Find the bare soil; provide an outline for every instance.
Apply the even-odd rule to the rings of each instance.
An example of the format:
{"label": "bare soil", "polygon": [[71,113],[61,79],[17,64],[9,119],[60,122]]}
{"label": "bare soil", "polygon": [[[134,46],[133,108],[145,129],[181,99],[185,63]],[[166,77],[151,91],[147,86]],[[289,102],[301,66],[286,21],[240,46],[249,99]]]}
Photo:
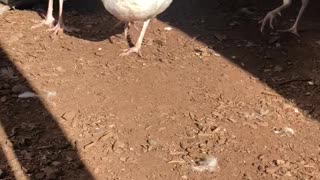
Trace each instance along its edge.
{"label": "bare soil", "polygon": [[[29,29],[41,19],[36,12],[29,10],[16,10],[5,13],[0,19],[1,60],[0,67],[0,179],[97,179],[138,180],[187,179],[194,180],[217,179],[221,180],[234,179],[260,180],[265,179],[320,179],[320,106],[320,75],[320,41],[319,2],[312,1],[301,23],[301,38],[273,31],[260,34],[258,22],[268,10],[277,5],[263,2],[233,6],[232,2],[175,0],[171,7],[157,19],[153,20],[146,35],[142,51],[144,58],[134,55],[122,58],[118,56],[129,45],[123,38],[121,27],[112,32],[107,32],[117,21],[105,11],[87,12],[67,5],[65,17],[66,25],[80,29],[76,32],[54,35],[45,28]],[[299,4],[294,4],[279,20],[278,28],[289,27],[296,16]],[[134,43],[139,32],[133,28],[129,31]],[[21,98],[29,92],[35,93],[36,97]]]}

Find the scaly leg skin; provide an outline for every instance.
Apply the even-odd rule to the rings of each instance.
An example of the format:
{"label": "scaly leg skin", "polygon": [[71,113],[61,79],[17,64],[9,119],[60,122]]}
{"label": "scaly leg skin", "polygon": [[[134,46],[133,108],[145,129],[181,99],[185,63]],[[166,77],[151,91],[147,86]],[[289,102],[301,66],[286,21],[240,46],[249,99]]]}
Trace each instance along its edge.
{"label": "scaly leg skin", "polygon": [[142,57],[141,50],[141,48],[144,36],[146,32],[148,26],[150,22],[150,19],[146,20],[143,24],[143,27],[141,31],[140,35],[137,42],[134,47],[133,47],[124,51],[127,51],[119,55],[120,57],[127,56],[133,53],[137,53],[140,57]]}
{"label": "scaly leg skin", "polygon": [[54,25],[55,18],[53,16],[53,0],[49,0],[48,4],[48,8],[47,13],[45,20],[42,20],[40,23],[35,25],[31,27],[31,29],[35,29],[44,26],[42,25],[46,25],[50,27],[51,29]]}
{"label": "scaly leg skin", "polygon": [[273,24],[275,19],[277,15],[281,15],[281,11],[291,5],[292,1],[293,0],[283,0],[283,4],[279,7],[275,9],[274,10],[269,12],[265,17],[263,17],[265,18],[258,23],[262,23],[260,31],[263,32],[265,28],[267,22],[268,23],[269,21],[269,25],[271,29],[275,29],[274,28]]}
{"label": "scaly leg skin", "polygon": [[279,30],[282,32],[288,32],[292,33],[297,36],[299,37],[300,36],[298,32],[298,25],[303,15],[303,12],[304,14],[306,8],[307,8],[309,1],[310,0],[301,0],[302,5],[301,6],[300,11],[299,9],[299,13],[295,22],[293,26],[290,28],[286,30]]}
{"label": "scaly leg skin", "polygon": [[49,30],[49,31],[53,31],[55,35],[56,34],[57,34],[62,31],[62,32],[64,31],[68,32],[79,31],[79,29],[75,28],[68,27],[64,25],[63,20],[63,15],[62,17],[63,11],[63,4],[64,0],[59,0],[59,17],[58,22],[55,27],[54,27],[50,29]]}
{"label": "scaly leg skin", "polygon": [[125,38],[127,41],[128,37],[128,31],[131,27],[133,25],[137,31],[138,29],[135,24],[134,22],[129,22],[125,24],[124,31]]}
{"label": "scaly leg skin", "polygon": [[126,24],[125,22],[124,31],[125,40],[128,40],[128,31],[130,28],[130,22],[127,22]]}

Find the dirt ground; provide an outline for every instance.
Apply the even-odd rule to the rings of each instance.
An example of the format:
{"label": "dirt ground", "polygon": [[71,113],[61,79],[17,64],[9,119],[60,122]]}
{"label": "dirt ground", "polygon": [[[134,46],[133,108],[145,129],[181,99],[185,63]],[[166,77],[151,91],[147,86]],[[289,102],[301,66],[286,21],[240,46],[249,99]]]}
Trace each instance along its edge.
{"label": "dirt ground", "polygon": [[[301,37],[274,32],[260,33],[258,21],[276,4],[253,3],[236,6],[217,1],[175,0],[171,7],[151,24],[146,35],[142,51],[144,57],[140,58],[136,55],[122,58],[118,56],[129,45],[123,38],[122,27],[111,33],[107,32],[117,21],[105,11],[89,12],[81,11],[67,4],[65,15],[66,25],[80,29],[75,32],[56,35],[46,31],[46,27],[30,30],[41,18],[34,10],[16,10],[5,13],[0,19],[1,58],[0,67],[0,179],[46,179],[161,180],[189,179],[194,180],[216,179],[223,180],[243,179],[248,180],[277,179],[320,179],[320,95],[320,39],[319,2],[312,1],[301,24]],[[279,20],[279,27],[289,27],[296,16],[299,4],[295,4]],[[132,28],[130,32],[133,42],[137,40],[138,31]],[[23,98],[32,95],[36,97]]]}

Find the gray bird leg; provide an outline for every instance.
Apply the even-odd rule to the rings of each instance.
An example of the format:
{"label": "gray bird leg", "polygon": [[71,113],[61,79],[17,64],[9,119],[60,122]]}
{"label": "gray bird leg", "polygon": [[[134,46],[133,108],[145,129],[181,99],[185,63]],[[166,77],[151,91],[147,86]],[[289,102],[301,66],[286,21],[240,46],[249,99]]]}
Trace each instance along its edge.
{"label": "gray bird leg", "polygon": [[291,5],[292,1],[293,0],[283,0],[283,4],[277,8],[267,13],[267,14],[264,18],[264,19],[259,22],[262,23],[260,31],[263,32],[265,28],[267,22],[268,23],[269,21],[269,25],[273,30],[274,28],[273,24],[275,19],[277,15],[281,15],[281,11],[284,9],[288,8]]}
{"label": "gray bird leg", "polygon": [[299,13],[295,21],[295,22],[292,27],[286,30],[280,30],[283,32],[289,32],[294,34],[298,36],[299,36],[298,30],[298,26],[304,13],[306,8],[307,8],[309,1],[310,0],[301,0],[301,7],[299,11]]}

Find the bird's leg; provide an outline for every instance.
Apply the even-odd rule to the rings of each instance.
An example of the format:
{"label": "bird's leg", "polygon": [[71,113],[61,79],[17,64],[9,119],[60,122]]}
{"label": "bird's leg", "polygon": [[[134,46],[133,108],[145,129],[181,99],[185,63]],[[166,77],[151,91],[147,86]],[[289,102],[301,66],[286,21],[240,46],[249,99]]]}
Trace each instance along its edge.
{"label": "bird's leg", "polygon": [[55,20],[55,18],[53,16],[53,0],[49,0],[47,13],[46,18],[44,24],[48,25],[49,26],[53,26],[53,24]]}
{"label": "bird's leg", "polygon": [[130,22],[126,22],[124,28],[124,30],[125,40],[129,39],[128,38],[128,31],[130,27]]}
{"label": "bird's leg", "polygon": [[125,56],[129,55],[133,53],[137,53],[141,58],[142,56],[141,51],[141,47],[143,42],[144,36],[146,32],[148,26],[150,22],[150,19],[149,19],[145,21],[144,21],[142,30],[141,31],[140,35],[137,42],[136,42],[135,46],[127,50],[124,51],[127,51],[119,55],[121,56]]}
{"label": "bird's leg", "polygon": [[131,27],[133,25],[136,30],[138,30],[137,26],[136,26],[134,21],[126,23],[124,29],[125,27],[124,32],[126,40],[128,37],[128,31]]}
{"label": "bird's leg", "polygon": [[121,26],[119,25],[123,23],[124,22],[120,21],[114,25],[109,31],[110,32],[111,32],[119,26]]}
{"label": "bird's leg", "polygon": [[[134,25],[135,29],[138,30],[138,29],[135,25],[134,22],[126,22],[124,26],[124,31],[125,39],[128,39],[128,30],[130,29],[131,25]],[[119,23],[115,23],[117,24],[113,26],[109,31],[110,32],[111,32],[121,24],[124,22],[122,21],[117,22]]]}
{"label": "bird's leg", "polygon": [[63,20],[63,6],[64,0],[59,0],[59,18],[57,23],[56,26],[49,30],[52,31],[56,34],[58,34],[61,30],[62,32],[65,31],[70,32],[74,31],[78,31],[78,29],[76,28],[71,28],[64,25]]}
{"label": "bird's leg", "polygon": [[298,32],[298,25],[303,15],[303,12],[304,14],[306,8],[307,8],[309,1],[310,0],[301,0],[301,2],[302,4],[295,22],[292,27],[286,30],[279,30],[282,32],[289,32],[294,34],[298,36],[300,36]]}
{"label": "bird's leg", "polygon": [[265,28],[267,22],[268,23],[269,21],[269,25],[273,30],[274,28],[273,24],[275,19],[277,15],[281,15],[281,11],[291,5],[292,0],[283,0],[283,4],[277,8],[267,13],[268,14],[264,17],[265,18],[258,23],[262,23],[260,31],[263,32]]}
{"label": "bird's leg", "polygon": [[53,0],[49,0],[48,5],[48,7],[46,17],[44,21],[43,19],[40,23],[33,26],[30,28],[33,29],[38,28],[44,25],[46,25],[50,27],[50,28],[54,26],[55,17],[54,19],[53,14]]}
{"label": "bird's leg", "polygon": [[138,28],[135,23],[134,21],[132,22],[130,22],[129,26],[133,25],[136,30],[138,30]]}

